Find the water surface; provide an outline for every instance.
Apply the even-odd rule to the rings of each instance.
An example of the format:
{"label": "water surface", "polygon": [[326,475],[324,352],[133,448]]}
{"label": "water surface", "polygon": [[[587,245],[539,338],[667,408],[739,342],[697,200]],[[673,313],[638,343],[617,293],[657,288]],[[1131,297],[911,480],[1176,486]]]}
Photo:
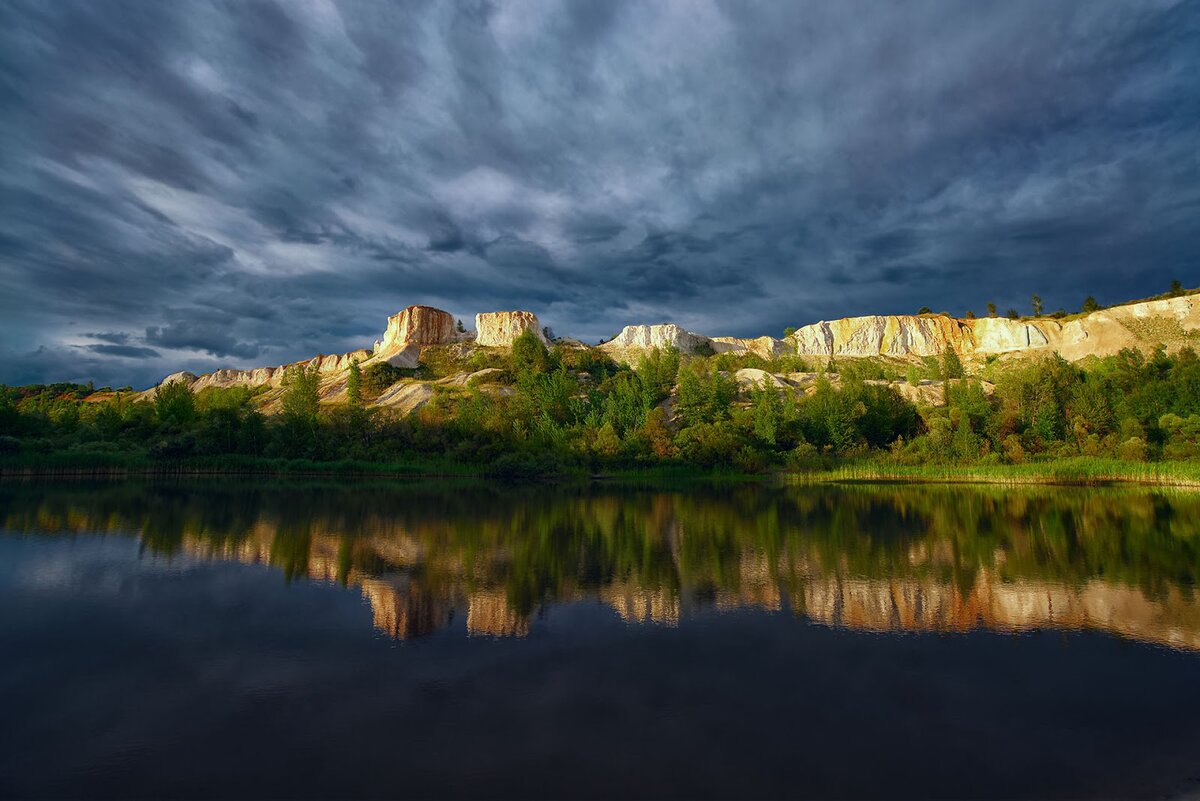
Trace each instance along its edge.
{"label": "water surface", "polygon": [[756,486],[639,490],[223,481],[206,483],[0,484],[0,796],[239,797],[247,796],[774,797],[1166,797],[1200,790],[1200,496],[1129,490],[868,486],[789,488]]}

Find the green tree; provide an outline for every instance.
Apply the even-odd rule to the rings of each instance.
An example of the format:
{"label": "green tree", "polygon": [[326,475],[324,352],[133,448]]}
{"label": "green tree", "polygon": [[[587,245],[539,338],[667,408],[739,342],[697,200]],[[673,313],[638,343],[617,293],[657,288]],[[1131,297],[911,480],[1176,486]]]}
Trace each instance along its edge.
{"label": "green tree", "polygon": [[784,333],[784,339],[789,338],[796,334],[797,330],[795,327],[790,326],[785,328]]}
{"label": "green tree", "polygon": [[942,369],[941,373],[944,379],[960,379],[964,377],[965,373],[962,362],[958,355],[951,347],[944,351],[942,358]]}
{"label": "green tree", "polygon": [[1007,312],[1007,317],[1010,319],[1015,320],[1019,319],[1019,312],[1014,308],[1010,308]]}
{"label": "green tree", "polygon": [[550,366],[549,351],[532,329],[527,329],[514,340],[512,348],[512,358],[514,370],[518,375],[525,374],[539,374],[547,371]]}
{"label": "green tree", "polygon": [[465,327],[461,319],[458,319],[456,325],[456,331],[459,333],[465,333]]}
{"label": "green tree", "polygon": [[1182,284],[1178,279],[1172,281],[1169,295],[1172,297],[1177,297],[1183,295],[1184,291]]}
{"label": "green tree", "polygon": [[315,364],[310,366],[294,365],[286,369],[282,382],[284,392],[282,400],[282,412],[286,421],[312,426],[316,425],[319,406],[319,374]]}
{"label": "green tree", "polygon": [[737,386],[736,381],[704,362],[696,361],[680,372],[677,402],[677,413],[687,426],[703,422],[712,422],[727,418],[732,404],[737,395]]}
{"label": "green tree", "polygon": [[932,310],[927,306],[923,306],[918,310],[917,314],[920,315],[928,314],[932,314]]}
{"label": "green tree", "polygon": [[1082,307],[1082,311],[1085,313],[1091,313],[1100,310],[1100,306],[1093,296],[1089,296],[1085,298]]}
{"label": "green tree", "polygon": [[680,362],[680,354],[676,348],[671,347],[664,350],[655,348],[639,357],[636,373],[644,389],[648,394],[650,404],[657,403],[667,397],[676,383]]}
{"label": "green tree", "polygon": [[353,409],[362,405],[362,372],[357,357],[351,361],[348,373],[346,389],[347,395],[347,402]]}
{"label": "green tree", "polygon": [[1043,302],[1041,297],[1034,293],[1031,297],[1031,306],[1034,317],[1041,316],[1043,311]]}
{"label": "green tree", "polygon": [[993,318],[997,316],[997,305],[993,302],[989,302],[987,305],[988,316]]}
{"label": "green tree", "polygon": [[188,425],[194,420],[196,411],[194,394],[188,385],[182,380],[176,380],[159,386],[155,394],[155,412],[160,423],[184,427]]}

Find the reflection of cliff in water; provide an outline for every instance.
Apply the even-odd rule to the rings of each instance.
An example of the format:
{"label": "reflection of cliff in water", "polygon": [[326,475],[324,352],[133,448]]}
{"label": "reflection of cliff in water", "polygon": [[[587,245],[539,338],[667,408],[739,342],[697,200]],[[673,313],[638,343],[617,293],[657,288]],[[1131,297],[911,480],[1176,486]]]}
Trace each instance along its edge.
{"label": "reflection of cliff in water", "polygon": [[290,579],[302,577],[357,587],[370,604],[377,629],[396,638],[417,637],[463,620],[470,635],[523,636],[546,604],[593,599],[608,605],[627,622],[672,625],[701,610],[747,608],[790,610],[822,624],[880,631],[1096,629],[1155,643],[1200,650],[1200,602],[1193,590],[1200,559],[1200,498],[1126,490],[996,489],[930,487],[689,489],[685,492],[622,492],[462,489],[451,491],[370,486],[272,487],[180,485],[0,486],[0,520],[7,531],[48,533],[137,532],[145,550],[276,565]]}

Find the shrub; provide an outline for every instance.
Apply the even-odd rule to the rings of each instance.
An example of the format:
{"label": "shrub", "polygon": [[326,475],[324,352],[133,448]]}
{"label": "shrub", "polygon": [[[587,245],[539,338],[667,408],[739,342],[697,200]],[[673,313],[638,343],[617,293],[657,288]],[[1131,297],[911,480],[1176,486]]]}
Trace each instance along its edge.
{"label": "shrub", "polygon": [[1117,453],[1118,458],[1127,461],[1141,462],[1146,460],[1148,450],[1146,441],[1138,437],[1130,437],[1124,441],[1118,446]]}

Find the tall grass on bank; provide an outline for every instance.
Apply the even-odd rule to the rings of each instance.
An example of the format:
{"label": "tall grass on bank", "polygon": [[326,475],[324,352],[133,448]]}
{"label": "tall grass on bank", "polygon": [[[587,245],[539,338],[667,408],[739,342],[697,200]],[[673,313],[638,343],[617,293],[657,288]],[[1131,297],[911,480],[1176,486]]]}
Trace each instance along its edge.
{"label": "tall grass on bank", "polygon": [[831,465],[817,470],[796,472],[788,475],[793,481],[858,481],[971,482],[1006,484],[1082,484],[1131,483],[1200,488],[1200,462],[1135,462],[1089,457],[1077,457],[1050,461],[1018,464],[962,465],[907,465],[867,461]]}
{"label": "tall grass on bank", "polygon": [[703,467],[678,463],[607,470],[597,473],[531,458],[501,459],[489,464],[461,463],[433,456],[416,456],[404,461],[383,463],[354,460],[322,461],[230,455],[195,457],[179,460],[156,460],[134,453],[58,453],[54,454],[24,454],[0,457],[0,478],[14,477],[113,478],[147,476],[307,476],[403,478],[484,478],[512,482],[553,480],[564,481],[602,480],[607,483],[647,485],[680,482],[734,482],[778,479],[799,483],[887,481],[921,483],[1060,484],[1089,485],[1128,483],[1200,489],[1200,461],[1135,462],[1089,457],[1081,457],[1014,464],[946,465],[932,464],[908,465],[879,460],[823,460],[819,466],[762,473],[746,473],[730,466]]}

